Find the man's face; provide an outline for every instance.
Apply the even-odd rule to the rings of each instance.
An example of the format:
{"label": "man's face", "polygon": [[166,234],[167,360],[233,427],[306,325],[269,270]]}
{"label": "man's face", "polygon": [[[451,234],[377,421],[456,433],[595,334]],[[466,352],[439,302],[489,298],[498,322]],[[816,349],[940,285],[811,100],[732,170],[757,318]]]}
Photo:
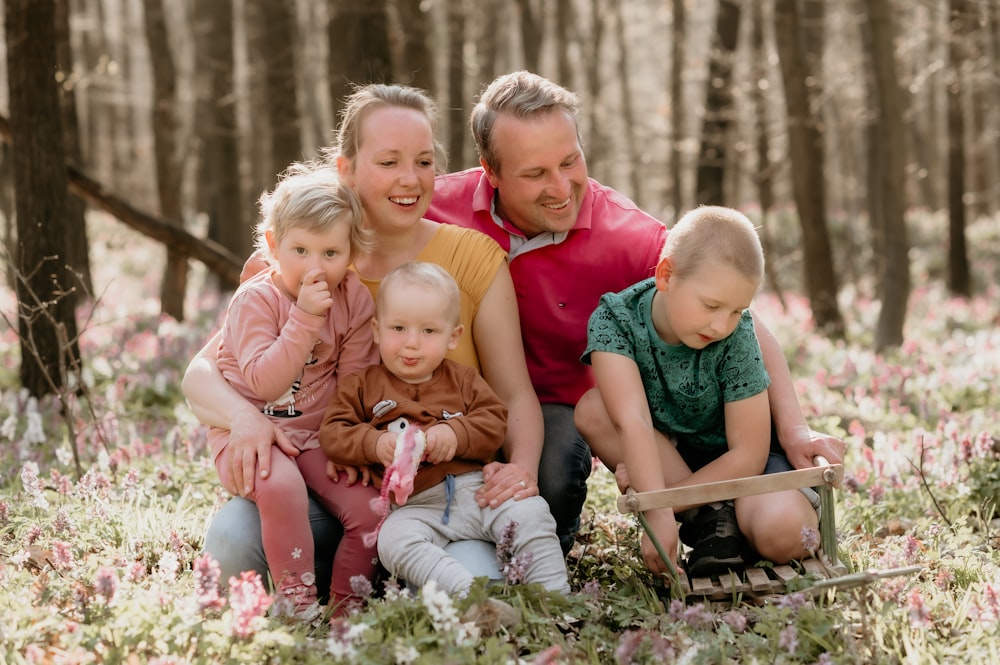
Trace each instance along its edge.
{"label": "man's face", "polygon": [[494,171],[484,164],[490,182],[498,191],[497,209],[500,216],[518,228],[529,238],[545,232],[558,233],[568,231],[576,224],[588,177],[585,158],[577,134],[577,127],[572,116],[560,109],[529,119],[519,119],[509,115],[500,115],[495,122],[492,140],[499,156],[500,170]]}

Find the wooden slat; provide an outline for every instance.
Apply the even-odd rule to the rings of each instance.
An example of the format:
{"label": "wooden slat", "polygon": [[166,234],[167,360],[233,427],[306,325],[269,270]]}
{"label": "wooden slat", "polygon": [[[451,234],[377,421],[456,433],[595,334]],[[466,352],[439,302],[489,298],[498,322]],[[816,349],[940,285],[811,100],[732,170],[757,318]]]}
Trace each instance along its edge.
{"label": "wooden slat", "polygon": [[751,590],[757,593],[768,592],[772,590],[772,583],[766,572],[762,569],[758,568],[746,568],[745,573],[750,585]]}
{"label": "wooden slat", "polygon": [[647,492],[637,493],[630,490],[628,494],[618,497],[617,506],[620,513],[631,513],[647,510],[685,505],[700,505],[706,503],[772,492],[831,484],[839,484],[843,478],[843,466],[839,464],[778,473]]}
{"label": "wooden slat", "polygon": [[778,565],[773,568],[774,573],[782,582],[786,583],[798,577],[799,575],[797,571],[790,566],[786,565]]}
{"label": "wooden slat", "polygon": [[717,589],[711,578],[698,577],[700,578],[691,578],[691,593],[694,595],[712,596],[714,591]]}

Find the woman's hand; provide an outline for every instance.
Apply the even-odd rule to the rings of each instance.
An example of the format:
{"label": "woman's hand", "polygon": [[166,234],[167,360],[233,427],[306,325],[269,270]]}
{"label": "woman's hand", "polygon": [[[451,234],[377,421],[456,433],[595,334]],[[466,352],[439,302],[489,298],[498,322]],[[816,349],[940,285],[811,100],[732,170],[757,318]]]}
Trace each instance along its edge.
{"label": "woman's hand", "polygon": [[258,470],[261,478],[268,478],[270,471],[271,445],[277,445],[287,456],[296,457],[300,452],[289,440],[286,435],[261,413],[251,410],[242,417],[233,419],[231,423],[230,436],[228,446],[232,450],[233,477],[236,487],[243,487],[242,496],[250,496],[254,492],[256,472]]}
{"label": "woman's hand", "polygon": [[489,462],[483,469],[484,485],[476,492],[476,501],[481,508],[490,507],[496,507],[511,498],[518,500],[540,494],[537,481],[531,474],[515,463]]}

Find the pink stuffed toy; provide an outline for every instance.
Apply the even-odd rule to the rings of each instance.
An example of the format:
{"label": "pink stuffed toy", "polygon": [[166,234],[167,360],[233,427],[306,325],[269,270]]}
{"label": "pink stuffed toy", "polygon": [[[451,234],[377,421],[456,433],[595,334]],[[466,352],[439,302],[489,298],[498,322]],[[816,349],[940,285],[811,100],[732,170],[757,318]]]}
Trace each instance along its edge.
{"label": "pink stuffed toy", "polygon": [[389,494],[392,493],[397,505],[404,506],[414,487],[414,479],[423,458],[426,442],[424,432],[406,421],[401,419],[390,424],[390,431],[401,428],[397,435],[393,462],[384,472],[380,496],[372,500],[371,505],[373,510],[382,514],[380,521],[374,530],[364,536],[364,542],[367,547],[375,545],[379,530],[389,514],[390,508]]}

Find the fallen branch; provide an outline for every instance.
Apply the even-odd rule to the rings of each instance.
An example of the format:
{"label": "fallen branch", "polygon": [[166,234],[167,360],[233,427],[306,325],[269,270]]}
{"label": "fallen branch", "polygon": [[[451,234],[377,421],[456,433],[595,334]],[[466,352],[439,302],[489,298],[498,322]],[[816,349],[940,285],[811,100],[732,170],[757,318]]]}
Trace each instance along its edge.
{"label": "fallen branch", "polygon": [[[210,271],[224,280],[234,284],[239,282],[243,262],[229,250],[213,240],[200,238],[190,233],[183,228],[169,223],[155,216],[137,209],[121,198],[107,191],[101,184],[87,176],[72,165],[66,164],[70,192],[90,205],[106,212],[132,228],[185,256],[202,262]],[[0,114],[0,137],[9,142],[13,139],[8,119]]]}

